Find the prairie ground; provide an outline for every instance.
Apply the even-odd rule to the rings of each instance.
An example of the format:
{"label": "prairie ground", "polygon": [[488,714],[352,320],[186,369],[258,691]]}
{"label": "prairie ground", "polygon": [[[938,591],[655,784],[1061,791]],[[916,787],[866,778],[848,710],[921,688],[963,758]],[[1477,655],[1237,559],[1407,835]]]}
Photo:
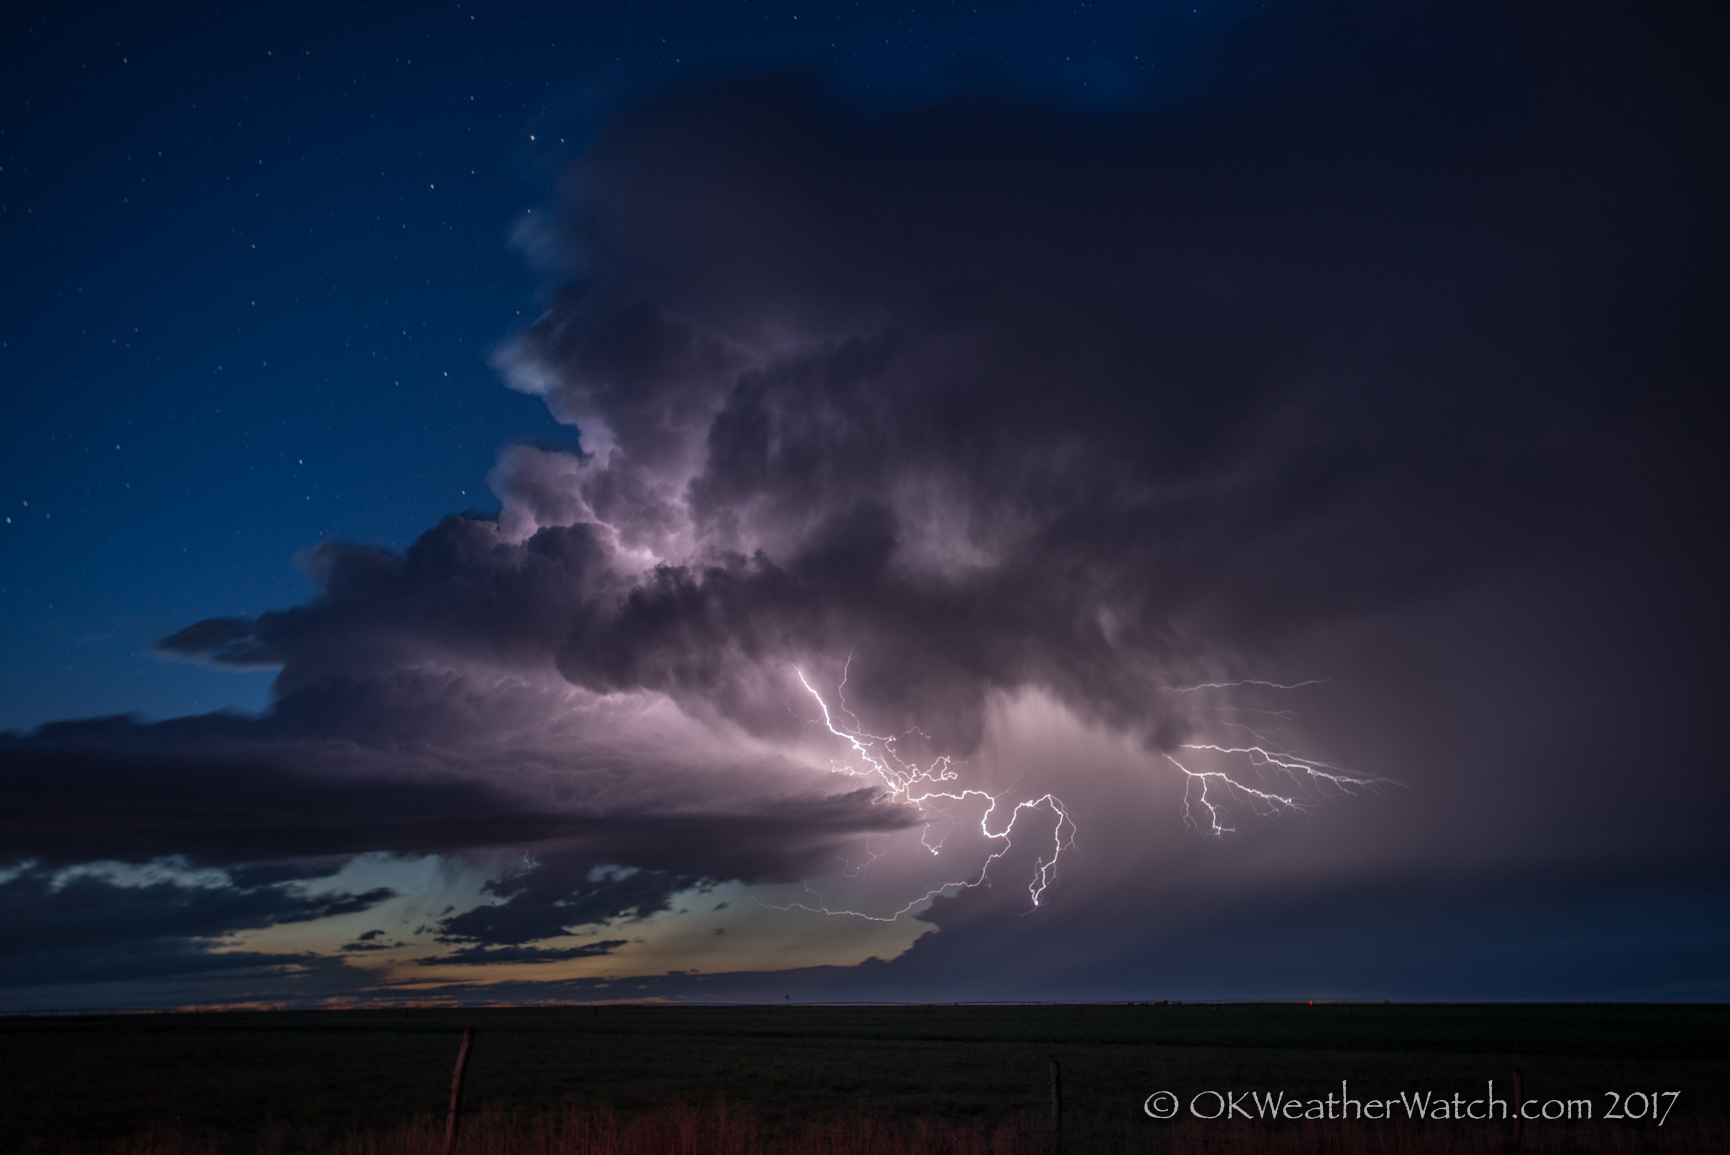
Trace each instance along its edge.
{"label": "prairie ground", "polygon": [[[1516,1068],[1527,1100],[1590,1102],[1593,1119],[1527,1124],[1521,1150],[1676,1151],[1730,1149],[1730,1007],[1662,1005],[1394,1005],[1197,1004],[835,1007],[638,1005],[220,1012],[0,1018],[0,1148],[30,1152],[95,1151],[361,1151],[379,1154],[438,1149],[457,1043],[464,1026],[478,1032],[466,1083],[464,1151],[470,1155],[656,1151],[1045,1152],[1050,1150],[1050,1060],[1060,1061],[1066,1151],[1464,1151],[1506,1145],[1511,1123],[1195,1119],[1219,1108],[1212,1092],[1323,1099],[1347,1083],[1351,1099],[1398,1100],[1402,1092],[1447,1096],[1512,1098]],[[1674,1092],[1665,1121],[1604,1118],[1630,1095]],[[1171,1091],[1183,1108],[1172,1121],[1149,1119],[1142,1106],[1153,1091]]]}

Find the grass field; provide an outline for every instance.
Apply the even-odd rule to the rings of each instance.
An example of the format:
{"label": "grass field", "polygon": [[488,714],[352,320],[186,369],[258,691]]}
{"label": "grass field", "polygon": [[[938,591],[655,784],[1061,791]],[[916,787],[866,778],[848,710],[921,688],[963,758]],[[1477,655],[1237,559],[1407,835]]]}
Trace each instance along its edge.
{"label": "grass field", "polygon": [[[1730,1133],[1730,1006],[1325,1005],[890,1007],[633,1006],[193,1013],[0,1019],[1,1147],[28,1152],[131,1149],[145,1151],[425,1150],[432,1120],[441,1120],[461,1028],[478,1031],[467,1083],[465,1152],[725,1150],[719,1138],[689,1146],[725,1112],[727,1135],[752,1137],[748,1151],[1048,1151],[1049,1060],[1061,1061],[1067,1155],[1093,1150],[1473,1150],[1511,1135],[1511,1125],[1430,1122],[1422,1125],[1152,1121],[1141,1110],[1150,1092],[1170,1089],[1186,1105],[1199,1091],[1282,1091],[1288,1096],[1324,1096],[1348,1079],[1354,1099],[1420,1091],[1481,1096],[1487,1079],[1508,1099],[1517,1067],[1528,1099],[1589,1099],[1595,1107],[1591,1124],[1528,1124],[1525,1150],[1710,1150]],[[1681,1092],[1665,1123],[1602,1120],[1610,1098],[1634,1092]],[[582,1131],[613,1138],[573,1146]]]}

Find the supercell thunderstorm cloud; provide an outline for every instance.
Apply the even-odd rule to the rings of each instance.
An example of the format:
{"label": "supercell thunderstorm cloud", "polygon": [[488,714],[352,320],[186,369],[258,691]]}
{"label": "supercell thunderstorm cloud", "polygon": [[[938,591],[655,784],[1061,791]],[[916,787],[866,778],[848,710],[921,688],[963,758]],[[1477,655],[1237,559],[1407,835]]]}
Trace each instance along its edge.
{"label": "supercell thunderstorm cloud", "polygon": [[[1722,153],[1707,149],[1725,105],[1666,17],[1561,20],[1275,4],[1128,105],[1100,108],[983,92],[859,109],[807,74],[715,75],[632,99],[562,171],[559,212],[518,227],[517,243],[558,276],[537,319],[499,341],[489,363],[509,388],[541,398],[570,439],[504,447],[488,480],[499,510],[448,515],[401,551],[328,539],[304,557],[317,591],[304,605],[189,624],[159,643],[166,656],[277,673],[264,713],[60,722],[0,737],[6,917],[33,928],[0,958],[13,987],[68,1003],[67,983],[180,975],[167,999],[374,997],[497,989],[549,999],[652,973],[651,994],[794,989],[837,996],[1723,994],[1722,851],[1702,814],[1724,800],[1722,757],[1696,732],[1723,632],[1716,415],[1698,402],[1724,383]],[[1589,923],[1606,936],[1589,974],[1559,962]],[[1661,963],[1625,944],[1685,925]],[[1661,51],[1678,64],[1658,85],[1628,61]]]}

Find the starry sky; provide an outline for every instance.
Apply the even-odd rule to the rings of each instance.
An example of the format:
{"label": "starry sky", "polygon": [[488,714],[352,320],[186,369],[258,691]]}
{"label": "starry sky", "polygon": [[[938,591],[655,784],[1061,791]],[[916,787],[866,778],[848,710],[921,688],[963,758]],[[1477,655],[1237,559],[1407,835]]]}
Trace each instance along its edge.
{"label": "starry sky", "polygon": [[1730,875],[1716,818],[1730,799],[1715,727],[1724,693],[1725,91],[1705,18],[1683,6],[1510,13],[1493,6],[1312,3],[810,5],[739,3],[9,9],[0,38],[0,383],[0,1009],[492,999],[1411,998],[1721,999],[1730,995]]}

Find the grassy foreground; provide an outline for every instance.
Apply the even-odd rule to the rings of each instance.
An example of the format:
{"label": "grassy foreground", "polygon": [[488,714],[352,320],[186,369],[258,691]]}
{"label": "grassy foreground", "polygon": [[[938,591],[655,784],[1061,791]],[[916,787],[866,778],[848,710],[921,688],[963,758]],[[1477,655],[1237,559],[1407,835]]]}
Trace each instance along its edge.
{"label": "grassy foreground", "polygon": [[[465,1155],[668,1152],[1027,1152],[1049,1152],[1049,1059],[1062,1063],[1066,1151],[1395,1152],[1494,1150],[1512,1136],[1509,1124],[1160,1121],[1141,1113],[1150,1092],[1169,1089],[1187,1104],[1198,1092],[1254,1090],[1323,1097],[1346,1079],[1355,1098],[1414,1092],[1481,1094],[1491,1078],[1504,1098],[1519,1067],[1528,1099],[1591,1099],[1594,1120],[1528,1125],[1522,1151],[1730,1151],[1730,1006],[1251,1005],[960,1007],[606,1007],[242,1012],[0,1019],[0,1148],[23,1151],[238,1152],[342,1151],[386,1154],[435,1151],[460,1029],[478,1030],[466,1092]],[[1602,1120],[1609,1092],[1680,1091],[1666,1123]]]}
{"label": "grassy foreground", "polygon": [[[459,1135],[457,1149],[465,1155],[933,1155],[1054,1155],[1058,1143],[1049,1129],[1025,1118],[996,1124],[922,1120],[899,1124],[866,1116],[766,1130],[750,1114],[717,1105],[702,1109],[680,1106],[623,1118],[603,1108],[525,1119],[490,1110],[470,1120]],[[1242,1124],[1220,1127],[1186,1123],[1164,1130],[1096,1122],[1063,1132],[1061,1151],[1073,1153],[1267,1155],[1325,1152],[1331,1155],[1459,1155],[1516,1151],[1521,1155],[1632,1155],[1644,1151],[1720,1153],[1730,1149],[1730,1127],[1694,1122],[1675,1126],[1663,1135],[1570,1125],[1532,1130],[1517,1145],[1507,1128],[1427,1129],[1421,1126],[1307,1125],[1281,1129]],[[335,1155],[432,1155],[443,1151],[444,1129],[436,1120],[423,1119],[385,1130],[366,1130],[314,1141],[305,1148]],[[159,1127],[107,1148],[114,1155],[226,1155],[236,1149],[231,1138]],[[268,1155],[291,1149],[308,1140],[285,1125],[256,1138],[250,1150]]]}

